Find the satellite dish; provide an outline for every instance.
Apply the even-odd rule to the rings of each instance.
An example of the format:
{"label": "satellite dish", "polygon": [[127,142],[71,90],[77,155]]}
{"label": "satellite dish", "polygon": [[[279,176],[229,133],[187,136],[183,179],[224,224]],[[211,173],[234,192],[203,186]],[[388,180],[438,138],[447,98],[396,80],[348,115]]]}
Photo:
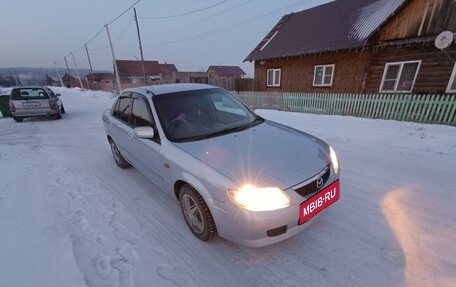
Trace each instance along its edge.
{"label": "satellite dish", "polygon": [[436,37],[435,42],[435,47],[441,50],[442,50],[450,46],[452,43],[454,39],[454,36],[452,32],[450,31],[445,31],[443,32],[442,32]]}

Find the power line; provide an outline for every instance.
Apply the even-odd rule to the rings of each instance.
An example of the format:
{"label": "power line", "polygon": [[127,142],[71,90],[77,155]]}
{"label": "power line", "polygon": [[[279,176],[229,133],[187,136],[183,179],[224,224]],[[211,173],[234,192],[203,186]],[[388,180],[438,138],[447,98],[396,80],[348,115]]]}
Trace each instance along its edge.
{"label": "power line", "polygon": [[[134,3],[128,8],[119,15],[109,22],[108,25],[109,25],[116,21],[117,20],[142,0],[138,0]],[[99,35],[104,31],[105,27],[104,26],[100,28],[100,29],[90,40],[85,43],[88,44],[91,42]]]}
{"label": "power line", "polygon": [[113,41],[114,42],[118,41],[120,39],[130,26],[135,20],[133,18],[125,27],[122,31]]}
{"label": "power line", "polygon": [[[112,24],[114,22],[130,10],[142,0],[138,0],[135,2],[120,14],[108,23],[108,25]],[[88,40],[85,44],[88,44],[90,43],[96,38],[104,31],[105,27],[104,25],[101,29],[97,31],[93,37]],[[75,53],[85,49],[85,45],[83,45],[77,49],[70,51],[67,55],[67,56],[71,54],[71,53]],[[104,50],[105,48],[101,49],[99,50]],[[130,23],[131,25],[131,22]]]}
{"label": "power line", "polygon": [[118,16],[109,22],[108,25],[112,24],[114,22],[122,16],[131,9],[142,0],[138,0],[134,3],[128,8]]}
{"label": "power line", "polygon": [[206,21],[209,19],[214,17],[225,13],[238,8],[247,4],[253,1],[254,0],[247,0],[247,1],[223,10],[214,14],[208,16],[202,19],[195,21],[189,23],[164,32],[153,35],[152,36],[152,37],[156,37],[164,35],[168,35],[169,33],[177,31],[202,22]]}
{"label": "power line", "polygon": [[[118,34],[116,38],[112,41],[114,43],[118,41],[128,29],[130,26],[135,20],[133,18],[124,28],[121,33]],[[92,48],[88,50],[92,51],[99,51],[107,49],[111,45],[107,44],[109,45],[106,45],[101,48]]]}
{"label": "power line", "polygon": [[87,44],[91,43],[104,29],[104,27],[102,27],[88,42],[87,40]]}
{"label": "power line", "polygon": [[209,6],[202,8],[186,12],[180,14],[170,15],[158,17],[139,17],[137,18],[148,20],[157,20],[173,18],[184,16],[202,11],[207,10],[225,3],[227,1],[225,0],[223,1],[221,1]]}
{"label": "power line", "polygon": [[[277,13],[285,9],[296,5],[302,3],[302,1],[297,1],[297,2],[268,13],[262,14],[244,21],[239,22],[232,25],[227,26],[200,33],[196,34],[190,36],[175,40],[168,41],[156,44],[148,45],[144,47],[155,47],[167,45],[181,42],[199,37],[204,36],[235,27],[254,21],[261,18],[264,19],[264,17],[272,15]],[[316,1],[318,0],[313,0]]]}

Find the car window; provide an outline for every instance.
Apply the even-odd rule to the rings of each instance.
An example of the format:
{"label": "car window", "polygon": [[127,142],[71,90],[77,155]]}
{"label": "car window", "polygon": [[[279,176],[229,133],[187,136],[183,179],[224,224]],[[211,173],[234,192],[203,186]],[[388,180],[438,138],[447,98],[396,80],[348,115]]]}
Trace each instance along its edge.
{"label": "car window", "polygon": [[11,100],[18,100],[37,99],[48,99],[49,97],[47,93],[44,89],[40,88],[19,88],[17,89],[13,89],[11,93]]}
{"label": "car window", "polygon": [[56,96],[52,90],[48,88],[45,88],[49,95],[53,98],[57,97]]}
{"label": "car window", "polygon": [[246,116],[246,111],[240,107],[238,103],[237,103],[231,98],[224,96],[211,96],[213,97],[214,105],[217,111],[222,111],[231,114],[237,115]]}
{"label": "car window", "polygon": [[242,130],[261,123],[261,119],[249,110],[236,98],[224,90],[215,88],[217,89],[205,89],[158,95],[153,97],[153,101],[160,121],[166,135],[171,141],[178,142],[184,142],[204,139]]}
{"label": "car window", "polygon": [[116,117],[120,120],[128,124],[129,124],[130,117],[131,113],[131,105],[132,99],[129,97],[122,98],[122,97],[119,99],[119,103]]}
{"label": "car window", "polygon": [[153,127],[153,119],[150,108],[148,102],[147,104],[143,98],[134,97],[133,104],[131,122],[133,127],[148,126]]}
{"label": "car window", "polygon": [[113,104],[112,109],[112,116],[118,118],[119,116],[119,103],[121,98],[117,98]]}

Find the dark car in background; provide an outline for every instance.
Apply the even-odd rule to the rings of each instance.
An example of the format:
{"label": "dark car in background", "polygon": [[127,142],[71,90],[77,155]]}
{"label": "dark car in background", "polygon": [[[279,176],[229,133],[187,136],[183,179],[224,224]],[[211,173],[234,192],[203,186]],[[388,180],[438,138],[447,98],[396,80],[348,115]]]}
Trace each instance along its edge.
{"label": "dark car in background", "polygon": [[60,98],[60,94],[55,94],[52,90],[47,87],[33,86],[28,87],[17,87],[12,89],[10,99],[9,106],[14,120],[18,122],[22,122],[23,118],[38,116],[49,116],[54,119],[61,119],[65,111],[63,104]]}

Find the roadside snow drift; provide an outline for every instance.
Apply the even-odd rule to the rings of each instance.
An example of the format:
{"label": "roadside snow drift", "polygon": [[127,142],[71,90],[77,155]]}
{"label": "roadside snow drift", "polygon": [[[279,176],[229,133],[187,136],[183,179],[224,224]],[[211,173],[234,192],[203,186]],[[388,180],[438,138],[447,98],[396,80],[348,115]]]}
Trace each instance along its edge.
{"label": "roadside snow drift", "polygon": [[341,199],[312,221],[305,231],[286,241],[261,249],[249,249],[219,238],[210,242],[201,242],[193,236],[186,226],[175,198],[159,189],[132,168],[125,170],[117,168],[112,158],[101,120],[102,111],[111,107],[113,95],[109,93],[52,88],[61,94],[67,113],[58,121],[41,118],[26,119],[23,123],[16,123],[10,118],[0,119],[0,286],[454,286],[456,282],[456,195],[453,181],[456,174],[456,127],[333,116],[324,116],[261,110],[257,112],[263,117],[289,125],[322,138],[334,147],[341,163]]}

